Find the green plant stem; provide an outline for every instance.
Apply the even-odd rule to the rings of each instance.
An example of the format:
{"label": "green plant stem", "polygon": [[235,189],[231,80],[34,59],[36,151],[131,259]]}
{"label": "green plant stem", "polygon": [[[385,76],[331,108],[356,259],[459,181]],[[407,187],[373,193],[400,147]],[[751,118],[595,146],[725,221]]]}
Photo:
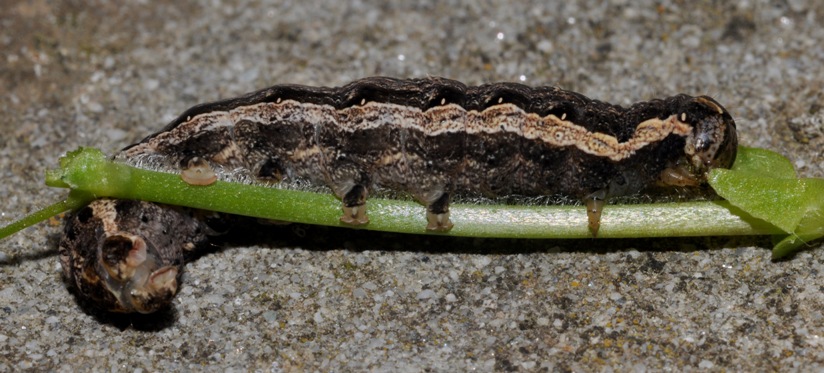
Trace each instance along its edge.
{"label": "green plant stem", "polygon": [[16,232],[61,213],[69,210],[73,210],[83,206],[94,200],[94,197],[83,192],[72,190],[66,200],[64,200],[50,205],[8,225],[0,228],[0,239],[7,237]]}
{"label": "green plant stem", "polygon": [[[182,181],[178,175],[145,170],[107,161],[101,153],[87,149],[67,156],[61,172],[50,174],[46,183],[55,186],[68,186],[96,196],[150,201],[268,219],[320,225],[340,226],[341,203],[330,194],[272,188],[219,181],[206,187],[190,185]],[[685,203],[635,205],[609,205],[604,210],[599,238],[767,234],[781,233],[777,229],[761,220],[731,213],[727,202],[691,202]],[[455,226],[449,233],[435,233],[455,236],[541,238],[590,238],[585,209],[581,206],[532,206],[455,204],[451,208],[451,215]],[[412,201],[383,199],[370,199],[367,206],[370,222],[364,229],[404,233],[427,234],[424,207]]]}
{"label": "green plant stem", "polygon": [[[739,158],[732,170],[712,170],[709,183],[728,201],[697,202],[633,205],[606,205],[602,217],[598,238],[748,235],[777,235],[774,257],[786,256],[824,233],[824,179],[795,179],[794,171],[786,159],[770,151],[741,147]],[[82,148],[61,158],[61,168],[47,172],[47,186],[72,188],[67,200],[52,205],[0,230],[0,238],[65,210],[76,209],[99,197],[142,200],[267,219],[319,225],[340,226],[341,203],[329,193],[300,191],[219,181],[209,186],[193,186],[182,181],[179,175],[145,170],[110,161],[97,149]],[[583,206],[551,206],[483,204],[456,204],[450,207],[454,228],[446,233],[427,232],[424,207],[412,201],[374,198],[368,200],[367,209],[370,223],[358,228],[380,231],[474,237],[521,238],[591,238]]]}

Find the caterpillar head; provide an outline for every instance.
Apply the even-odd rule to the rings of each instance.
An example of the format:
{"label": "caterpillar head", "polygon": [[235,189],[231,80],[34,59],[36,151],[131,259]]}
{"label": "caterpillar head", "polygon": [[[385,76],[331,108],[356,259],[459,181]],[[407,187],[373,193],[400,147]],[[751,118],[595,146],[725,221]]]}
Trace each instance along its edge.
{"label": "caterpillar head", "polygon": [[93,202],[72,215],[68,221],[60,245],[60,254],[64,275],[68,282],[77,289],[77,295],[98,308],[113,312],[132,313],[130,312],[151,313],[169,305],[176,294],[182,273],[183,252],[194,248],[197,243],[205,241],[205,236],[198,221],[183,211],[147,202],[122,200],[101,199]]}
{"label": "caterpillar head", "polygon": [[661,181],[666,185],[688,186],[700,184],[706,182],[707,172],[714,168],[730,168],[736,157],[738,142],[735,122],[727,111],[713,99],[707,96],[688,97],[682,96],[688,98],[681,103],[677,113],[679,121],[692,126],[692,132],[687,135],[684,150],[684,158],[678,159],[675,163],[668,166],[661,174]]}

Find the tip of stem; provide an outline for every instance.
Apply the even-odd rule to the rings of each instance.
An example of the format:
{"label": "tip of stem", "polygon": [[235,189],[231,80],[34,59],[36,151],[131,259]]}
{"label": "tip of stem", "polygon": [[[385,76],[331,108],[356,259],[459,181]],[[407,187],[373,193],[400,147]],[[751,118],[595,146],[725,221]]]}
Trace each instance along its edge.
{"label": "tip of stem", "polygon": [[45,184],[50,187],[67,188],[71,186],[62,179],[63,175],[63,169],[52,169],[46,171],[45,176]]}

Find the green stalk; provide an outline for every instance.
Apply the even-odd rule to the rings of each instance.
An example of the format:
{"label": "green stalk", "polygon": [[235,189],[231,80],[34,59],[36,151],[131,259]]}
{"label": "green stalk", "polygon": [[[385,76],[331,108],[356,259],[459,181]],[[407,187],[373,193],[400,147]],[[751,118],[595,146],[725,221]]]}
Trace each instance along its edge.
{"label": "green stalk", "polygon": [[80,208],[94,200],[94,197],[81,191],[71,190],[66,200],[60,201],[48,206],[6,226],[0,228],[0,239],[4,238],[23,229],[66,211]]}
{"label": "green stalk", "polygon": [[[793,172],[788,172],[781,158],[766,157],[757,149],[742,148],[734,170],[717,170],[711,174],[710,182],[727,201],[698,202],[634,205],[607,205],[602,216],[598,238],[746,235],[784,235],[774,252],[776,256],[788,255],[805,242],[824,235],[824,204],[824,179],[796,179]],[[178,175],[140,169],[109,161],[98,149],[82,148],[61,158],[61,168],[47,173],[47,185],[72,189],[69,199],[51,206],[0,230],[0,238],[66,209],[75,209],[95,198],[104,197],[143,200],[260,218],[318,225],[340,226],[341,204],[331,194],[291,190],[218,181],[208,186],[192,186],[182,181]],[[449,233],[433,233],[426,230],[424,207],[412,201],[375,198],[368,201],[367,209],[371,222],[361,229],[406,233],[475,237],[548,238],[590,238],[585,209],[581,206],[545,206],[456,204],[450,207],[454,227]],[[764,178],[764,174],[781,177]],[[788,197],[776,200],[776,196]]]}

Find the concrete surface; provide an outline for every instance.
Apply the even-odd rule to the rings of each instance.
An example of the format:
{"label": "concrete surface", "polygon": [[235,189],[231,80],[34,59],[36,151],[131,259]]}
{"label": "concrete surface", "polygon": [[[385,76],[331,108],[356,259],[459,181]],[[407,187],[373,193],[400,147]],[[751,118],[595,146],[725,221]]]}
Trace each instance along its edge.
{"label": "concrete surface", "polygon": [[[531,371],[812,371],[824,368],[824,250],[820,241],[787,261],[771,262],[769,237],[617,240],[538,241],[439,239],[311,227],[280,228],[204,256],[187,266],[184,287],[173,312],[149,317],[115,317],[91,314],[79,306],[60,279],[56,248],[61,222],[58,218],[0,241],[0,371],[139,371],[197,370],[226,371]],[[66,191],[43,187],[43,172],[65,152],[87,144],[110,153],[151,133],[193,104],[236,95],[278,83],[336,85],[374,74],[400,77],[445,76],[474,84],[498,80],[555,85],[621,104],[680,92],[711,95],[733,112],[744,144],[772,149],[788,156],[805,176],[823,177],[824,2],[795,0],[722,2],[580,1],[522,3],[437,1],[422,5],[383,1],[329,4],[316,1],[138,1],[123,5],[108,1],[3,1],[0,23],[0,223],[59,199]]]}

